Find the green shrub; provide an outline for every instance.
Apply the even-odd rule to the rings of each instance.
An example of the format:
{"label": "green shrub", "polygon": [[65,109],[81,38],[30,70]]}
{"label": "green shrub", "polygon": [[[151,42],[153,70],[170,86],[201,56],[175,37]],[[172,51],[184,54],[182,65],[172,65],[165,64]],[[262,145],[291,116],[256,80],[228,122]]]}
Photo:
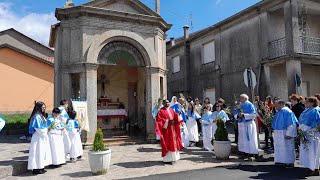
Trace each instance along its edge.
{"label": "green shrub", "polygon": [[27,129],[28,127],[28,119],[30,116],[30,114],[3,114],[2,116],[4,119],[6,123],[5,127],[4,128],[8,130],[21,129]]}
{"label": "green shrub", "polygon": [[95,136],[93,146],[93,151],[103,151],[105,150],[105,146],[103,140],[103,133],[101,129],[99,128],[96,133]]}
{"label": "green shrub", "polygon": [[218,118],[217,121],[217,129],[215,133],[215,141],[229,141],[228,137],[228,133],[226,128],[225,125],[224,121],[220,118]]}

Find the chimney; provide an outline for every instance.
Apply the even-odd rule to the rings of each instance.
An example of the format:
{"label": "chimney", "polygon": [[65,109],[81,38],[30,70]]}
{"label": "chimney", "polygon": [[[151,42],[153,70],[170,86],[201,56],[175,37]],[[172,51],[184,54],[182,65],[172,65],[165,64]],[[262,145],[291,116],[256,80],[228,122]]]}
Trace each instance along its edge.
{"label": "chimney", "polygon": [[171,47],[175,45],[175,40],[172,36],[172,38],[170,38],[170,43]]}
{"label": "chimney", "polygon": [[184,39],[188,39],[189,37],[189,31],[188,33],[189,29],[189,26],[186,25],[183,27],[184,31]]}
{"label": "chimney", "polygon": [[67,1],[64,6],[64,8],[67,8],[74,7],[74,4],[72,0],[67,0]]}
{"label": "chimney", "polygon": [[155,7],[156,12],[159,16],[160,14],[160,0],[156,0]]}

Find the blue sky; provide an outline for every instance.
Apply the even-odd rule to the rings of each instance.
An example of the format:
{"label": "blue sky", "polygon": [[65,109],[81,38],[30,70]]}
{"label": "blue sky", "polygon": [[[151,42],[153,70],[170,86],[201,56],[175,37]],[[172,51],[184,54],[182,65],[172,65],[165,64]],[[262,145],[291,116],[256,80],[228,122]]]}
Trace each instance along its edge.
{"label": "blue sky", "polygon": [[[168,23],[173,24],[172,28],[168,33],[168,37],[180,37],[183,33],[182,27],[185,25],[191,26],[191,22],[186,18],[192,18],[194,20],[191,31],[196,31],[207,27],[225,19],[246,8],[260,1],[261,0],[161,0],[161,14]],[[54,16],[55,8],[63,6],[66,0],[0,0],[0,31],[10,28],[14,28],[44,44],[47,45],[49,37],[50,25],[56,23],[56,20]],[[153,9],[154,7],[154,0],[140,0]],[[90,0],[73,0],[77,6]]]}

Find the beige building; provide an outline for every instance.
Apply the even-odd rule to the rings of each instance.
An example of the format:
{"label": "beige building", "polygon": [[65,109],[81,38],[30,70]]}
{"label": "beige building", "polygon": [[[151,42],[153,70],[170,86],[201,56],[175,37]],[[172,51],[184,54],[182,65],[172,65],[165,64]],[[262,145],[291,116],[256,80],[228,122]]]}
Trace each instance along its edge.
{"label": "beige building", "polygon": [[[73,6],[73,4],[66,4],[64,8],[58,8],[56,11],[56,16],[60,23],[52,26],[50,45],[55,48],[55,105],[61,99],[67,99],[80,97],[87,100],[88,106],[88,114],[90,130],[86,133],[88,142],[92,141],[98,125],[97,114],[97,109],[116,113],[121,111],[121,105],[127,112],[128,121],[130,129],[137,125],[141,134],[145,137],[150,138],[154,138],[155,134],[155,126],[152,117],[152,107],[159,97],[166,95],[166,53],[165,48],[166,32],[171,26],[164,21],[159,14],[150,9],[138,0],[96,0],[77,6]],[[116,120],[111,118],[100,119],[104,124],[109,124]],[[120,124],[113,126],[112,131],[108,128],[107,132],[113,132],[122,128]],[[111,116],[115,117],[121,114],[114,114]]]}
{"label": "beige building", "polygon": [[34,101],[42,101],[46,103],[48,110],[53,108],[54,73],[53,60],[54,52],[49,48],[37,42],[13,29],[9,29],[4,31],[0,32],[0,81],[1,85],[0,92],[0,112],[3,113],[29,112],[33,110]]}

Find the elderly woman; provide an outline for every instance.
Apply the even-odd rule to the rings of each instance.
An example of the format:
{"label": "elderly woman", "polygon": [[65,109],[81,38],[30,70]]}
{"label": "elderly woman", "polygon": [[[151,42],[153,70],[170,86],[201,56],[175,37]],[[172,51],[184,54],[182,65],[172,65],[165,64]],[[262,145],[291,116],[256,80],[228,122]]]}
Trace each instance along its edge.
{"label": "elderly woman", "polygon": [[319,176],[320,150],[320,134],[319,130],[320,124],[320,113],[317,107],[318,107],[318,101],[316,97],[309,97],[308,99],[307,97],[305,104],[306,108],[300,116],[299,120],[300,126],[299,124],[299,129],[303,131],[303,132],[307,138],[307,142],[305,141],[301,141],[300,150],[300,158],[299,160],[301,164],[305,167],[309,169],[309,173],[308,171],[306,175],[309,176]]}

